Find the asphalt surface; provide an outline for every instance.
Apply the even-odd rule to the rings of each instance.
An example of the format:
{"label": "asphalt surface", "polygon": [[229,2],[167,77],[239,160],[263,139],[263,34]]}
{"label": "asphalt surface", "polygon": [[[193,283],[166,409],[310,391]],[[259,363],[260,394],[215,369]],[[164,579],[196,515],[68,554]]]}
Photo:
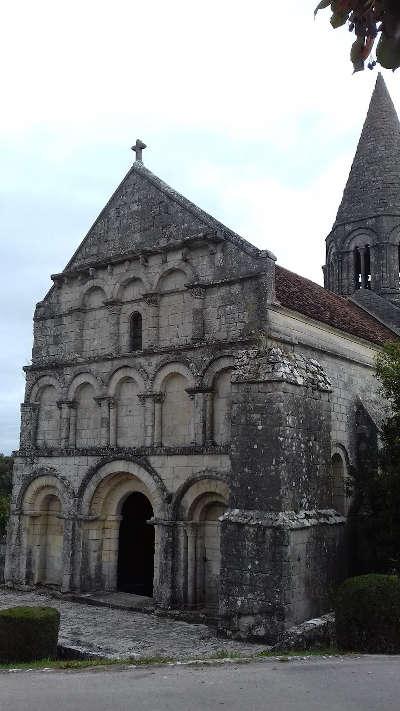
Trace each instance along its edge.
{"label": "asphalt surface", "polygon": [[228,709],[232,711],[318,711],[388,711],[400,709],[400,657],[370,657],[359,658],[313,658],[284,661],[270,660],[246,664],[231,663],[208,666],[182,666],[115,669],[104,671],[59,671],[7,672],[0,673],[0,711],[149,711],[196,711]]}

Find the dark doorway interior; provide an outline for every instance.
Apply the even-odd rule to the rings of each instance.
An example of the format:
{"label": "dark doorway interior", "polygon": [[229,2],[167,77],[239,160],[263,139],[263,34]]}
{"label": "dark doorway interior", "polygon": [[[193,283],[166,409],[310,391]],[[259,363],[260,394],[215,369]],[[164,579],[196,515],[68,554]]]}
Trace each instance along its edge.
{"label": "dark doorway interior", "polygon": [[152,596],[153,592],[154,552],[154,526],[145,522],[153,517],[153,509],[147,497],[143,493],[135,492],[128,497],[124,503],[121,511],[122,517],[120,525],[119,540],[117,586],[119,590],[139,595]]}

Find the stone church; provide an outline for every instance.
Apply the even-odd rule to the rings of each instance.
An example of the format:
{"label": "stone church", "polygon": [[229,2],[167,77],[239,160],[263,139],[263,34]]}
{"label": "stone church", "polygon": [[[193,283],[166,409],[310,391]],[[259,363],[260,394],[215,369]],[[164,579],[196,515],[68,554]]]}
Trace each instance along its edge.
{"label": "stone church", "polygon": [[169,187],[142,163],[143,142],[135,142],[136,160],[63,271],[52,276],[53,286],[35,310],[32,364],[26,367],[26,393],[22,409],[20,449],[16,457],[5,576],[9,586],[51,586],[65,593],[120,591],[153,598],[157,609],[204,611],[218,619],[219,628],[229,634],[273,640],[287,627],[329,609],[331,589],[346,573],[345,526],[361,438],[376,436],[383,409],[374,375],[374,360],[382,345],[400,334],[399,246],[400,240],[400,124],[383,80],[379,75],[346,189],[327,243],[324,288],[279,266],[270,251],[258,249]]}

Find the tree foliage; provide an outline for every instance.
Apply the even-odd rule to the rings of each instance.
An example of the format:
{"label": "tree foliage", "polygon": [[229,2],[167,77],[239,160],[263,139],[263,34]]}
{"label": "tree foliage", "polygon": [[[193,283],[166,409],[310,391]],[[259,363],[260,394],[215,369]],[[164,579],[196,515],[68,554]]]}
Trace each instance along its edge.
{"label": "tree foliage", "polygon": [[314,11],[316,15],[320,9],[331,8],[331,25],[335,28],[346,26],[356,37],[351,49],[351,59],[355,72],[364,70],[366,59],[371,57],[372,51],[376,43],[376,59],[370,59],[368,66],[372,68],[378,63],[385,68],[394,70],[400,67],[400,0],[321,0]]}
{"label": "tree foliage", "polygon": [[355,475],[355,496],[352,513],[356,516],[356,547],[355,556],[357,560],[355,572],[400,573],[400,340],[387,344],[377,358],[376,373],[381,384],[382,392],[387,401],[388,416],[381,432],[382,447],[378,458],[374,455],[373,446],[369,452],[366,445],[359,454],[359,469]]}
{"label": "tree foliage", "polygon": [[12,475],[13,461],[12,457],[6,456],[0,453],[0,536],[5,533],[9,515],[9,510],[12,482]]}

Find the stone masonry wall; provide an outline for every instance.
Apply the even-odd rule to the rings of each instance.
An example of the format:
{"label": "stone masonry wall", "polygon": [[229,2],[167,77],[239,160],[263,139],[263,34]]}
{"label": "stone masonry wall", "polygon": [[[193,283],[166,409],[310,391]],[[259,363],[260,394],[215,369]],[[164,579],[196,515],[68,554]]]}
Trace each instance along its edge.
{"label": "stone masonry wall", "polygon": [[308,612],[317,613],[324,611],[328,600],[327,589],[341,576],[341,535],[344,519],[332,510],[330,462],[331,455],[330,398],[331,386],[323,370],[317,362],[273,347],[264,352],[247,353],[234,376],[232,422],[232,471],[230,508],[223,518],[222,529],[221,612],[222,625],[238,635],[274,638]]}

